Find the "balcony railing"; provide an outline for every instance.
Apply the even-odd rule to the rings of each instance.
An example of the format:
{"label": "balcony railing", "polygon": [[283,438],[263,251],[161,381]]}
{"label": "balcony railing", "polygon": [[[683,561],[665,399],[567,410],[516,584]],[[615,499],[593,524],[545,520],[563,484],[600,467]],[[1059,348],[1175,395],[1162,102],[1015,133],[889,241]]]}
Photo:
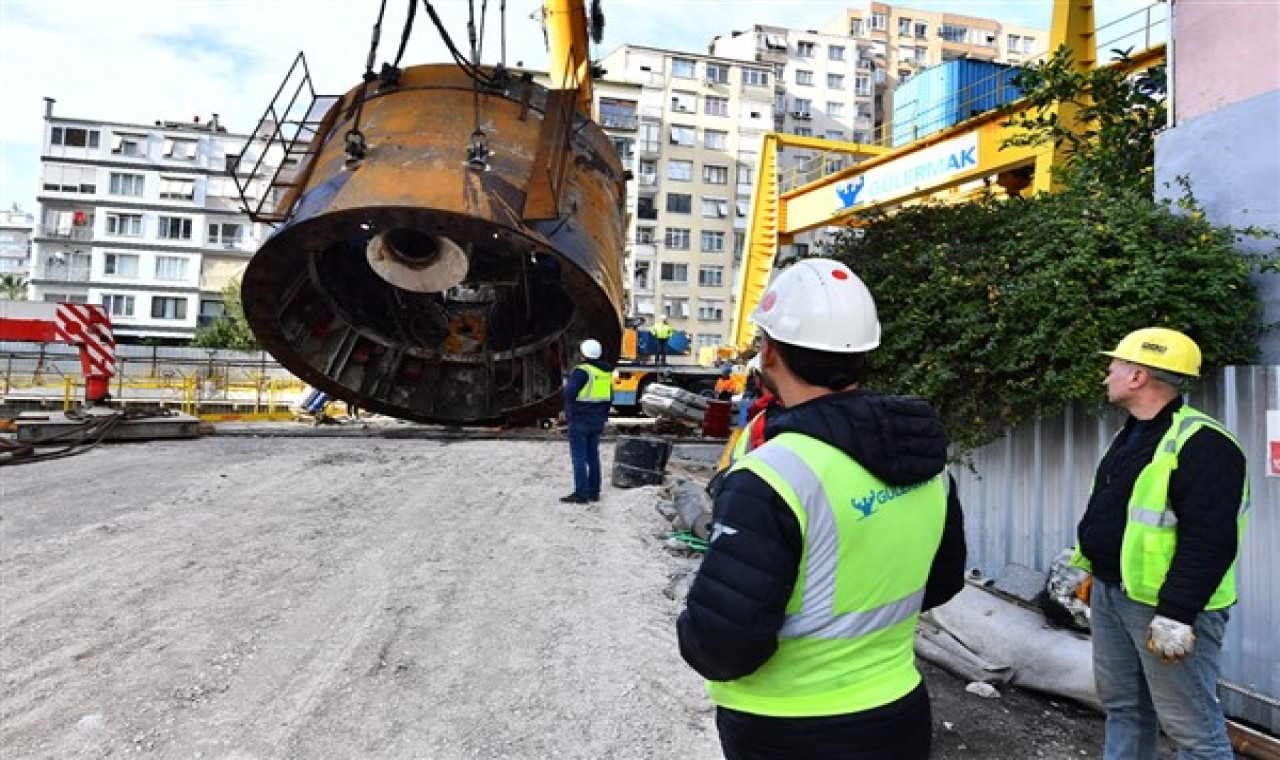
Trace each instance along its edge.
{"label": "balcony railing", "polygon": [[50,238],[87,241],[93,239],[93,228],[86,226],[59,227],[53,226],[38,226],[36,232],[36,236]]}
{"label": "balcony railing", "polygon": [[91,278],[91,266],[72,266],[44,265],[37,268],[35,278],[45,280],[63,282],[89,282]]}
{"label": "balcony railing", "polygon": [[623,115],[611,114],[611,115],[601,115],[600,125],[605,128],[635,131],[638,127],[638,118],[635,114]]}

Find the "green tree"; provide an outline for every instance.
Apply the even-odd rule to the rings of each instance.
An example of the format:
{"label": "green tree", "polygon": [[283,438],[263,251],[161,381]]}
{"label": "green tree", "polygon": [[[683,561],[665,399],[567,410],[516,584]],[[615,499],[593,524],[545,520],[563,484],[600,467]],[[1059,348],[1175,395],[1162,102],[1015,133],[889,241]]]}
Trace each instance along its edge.
{"label": "green tree", "polygon": [[254,335],[248,324],[244,314],[239,281],[235,279],[222,290],[224,309],[224,313],[208,325],[198,329],[192,342],[194,346],[206,348],[220,348],[244,350],[256,350],[260,348]]}
{"label": "green tree", "polygon": [[26,300],[27,286],[27,280],[18,274],[4,274],[0,276],[0,298],[11,300]]}

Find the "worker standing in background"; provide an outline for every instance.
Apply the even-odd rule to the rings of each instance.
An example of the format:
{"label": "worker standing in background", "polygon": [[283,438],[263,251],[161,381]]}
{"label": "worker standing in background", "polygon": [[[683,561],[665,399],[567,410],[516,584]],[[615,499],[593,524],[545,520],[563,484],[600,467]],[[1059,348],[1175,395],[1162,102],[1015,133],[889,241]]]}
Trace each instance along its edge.
{"label": "worker standing in background", "polygon": [[732,376],[732,368],[727,365],[721,369],[721,373],[714,386],[714,390],[717,400],[724,401],[731,401],[736,389],[736,383]]}
{"label": "worker standing in background", "polygon": [[714,521],[708,549],[677,625],[681,656],[708,681],[723,753],[728,760],[926,759],[931,745],[930,699],[913,657],[913,639],[918,613],[952,598],[963,586],[965,555],[962,511],[946,466],[948,439],[936,413],[923,399],[882,395],[860,388],[868,374],[868,353],[879,345],[880,329],[875,304],[864,283],[841,263],[808,258],[779,273],[751,317],[764,334],[760,351],[762,376],[786,405],[766,421],[766,442],[733,465],[714,499]]}
{"label": "worker standing in background", "polygon": [[1155,760],[1160,727],[1178,745],[1180,758],[1231,760],[1233,754],[1216,691],[1228,609],[1236,600],[1234,569],[1247,517],[1248,486],[1244,453],[1221,423],[1185,404],[1180,393],[1188,380],[1199,375],[1201,352],[1195,342],[1182,333],[1162,328],[1147,328],[1128,334],[1108,356],[1112,357],[1105,382],[1109,402],[1130,413],[1099,465],[1086,511],[1078,527],[1078,542],[1073,564],[1093,573],[1090,597],[1094,674],[1099,697],[1106,712],[1104,757],[1108,760]]}
{"label": "worker standing in background", "polygon": [[561,502],[581,504],[600,501],[602,481],[599,446],[601,436],[608,419],[611,404],[612,382],[612,366],[602,360],[602,345],[593,338],[581,342],[580,351],[583,361],[574,368],[566,382],[564,390],[567,429],[574,482],[574,491],[560,499]]}
{"label": "worker standing in background", "polygon": [[674,331],[668,321],[667,316],[662,316],[652,329],[651,333],[657,344],[655,361],[658,366],[666,366],[667,362],[668,342]]}

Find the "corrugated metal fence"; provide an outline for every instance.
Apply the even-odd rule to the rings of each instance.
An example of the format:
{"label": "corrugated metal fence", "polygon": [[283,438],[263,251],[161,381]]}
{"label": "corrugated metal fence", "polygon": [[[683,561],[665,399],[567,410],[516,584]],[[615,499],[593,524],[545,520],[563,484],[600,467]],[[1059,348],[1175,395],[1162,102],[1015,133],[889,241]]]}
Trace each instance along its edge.
{"label": "corrugated metal fence", "polygon": [[[994,577],[1010,562],[1045,571],[1056,554],[1074,544],[1074,531],[1090,491],[1094,468],[1125,417],[1113,409],[1101,418],[1078,408],[1062,417],[1025,425],[1004,439],[975,452],[972,470],[957,466],[954,470],[965,510],[971,565]],[[1233,610],[1223,654],[1223,701],[1228,714],[1280,732],[1280,709],[1274,706],[1280,698],[1280,564],[1275,557],[1280,548],[1280,478],[1267,478],[1266,410],[1280,410],[1280,366],[1229,367],[1203,380],[1187,401],[1193,406],[1220,419],[1242,442],[1248,459],[1251,482],[1251,515],[1237,572],[1240,601]]]}

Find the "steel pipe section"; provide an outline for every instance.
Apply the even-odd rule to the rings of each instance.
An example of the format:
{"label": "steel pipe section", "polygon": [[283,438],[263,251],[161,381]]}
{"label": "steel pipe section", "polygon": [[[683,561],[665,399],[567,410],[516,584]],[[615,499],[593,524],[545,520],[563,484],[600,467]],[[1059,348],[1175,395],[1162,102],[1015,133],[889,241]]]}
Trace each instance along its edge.
{"label": "steel pipe section", "polygon": [[[455,66],[422,66],[405,69],[394,85],[371,88],[357,114],[358,86],[338,102],[294,168],[295,184],[275,183],[284,192],[276,212],[285,219],[250,261],[241,286],[246,316],[261,345],[294,374],[318,389],[372,411],[414,421],[458,425],[526,424],[558,412],[563,377],[581,340],[593,337],[615,358],[622,330],[625,176],[612,144],[596,124],[561,107],[565,100],[523,77],[475,92],[470,79]],[[355,128],[365,137],[366,153],[358,159],[347,154],[348,135]],[[476,162],[476,111],[488,153]]]}

